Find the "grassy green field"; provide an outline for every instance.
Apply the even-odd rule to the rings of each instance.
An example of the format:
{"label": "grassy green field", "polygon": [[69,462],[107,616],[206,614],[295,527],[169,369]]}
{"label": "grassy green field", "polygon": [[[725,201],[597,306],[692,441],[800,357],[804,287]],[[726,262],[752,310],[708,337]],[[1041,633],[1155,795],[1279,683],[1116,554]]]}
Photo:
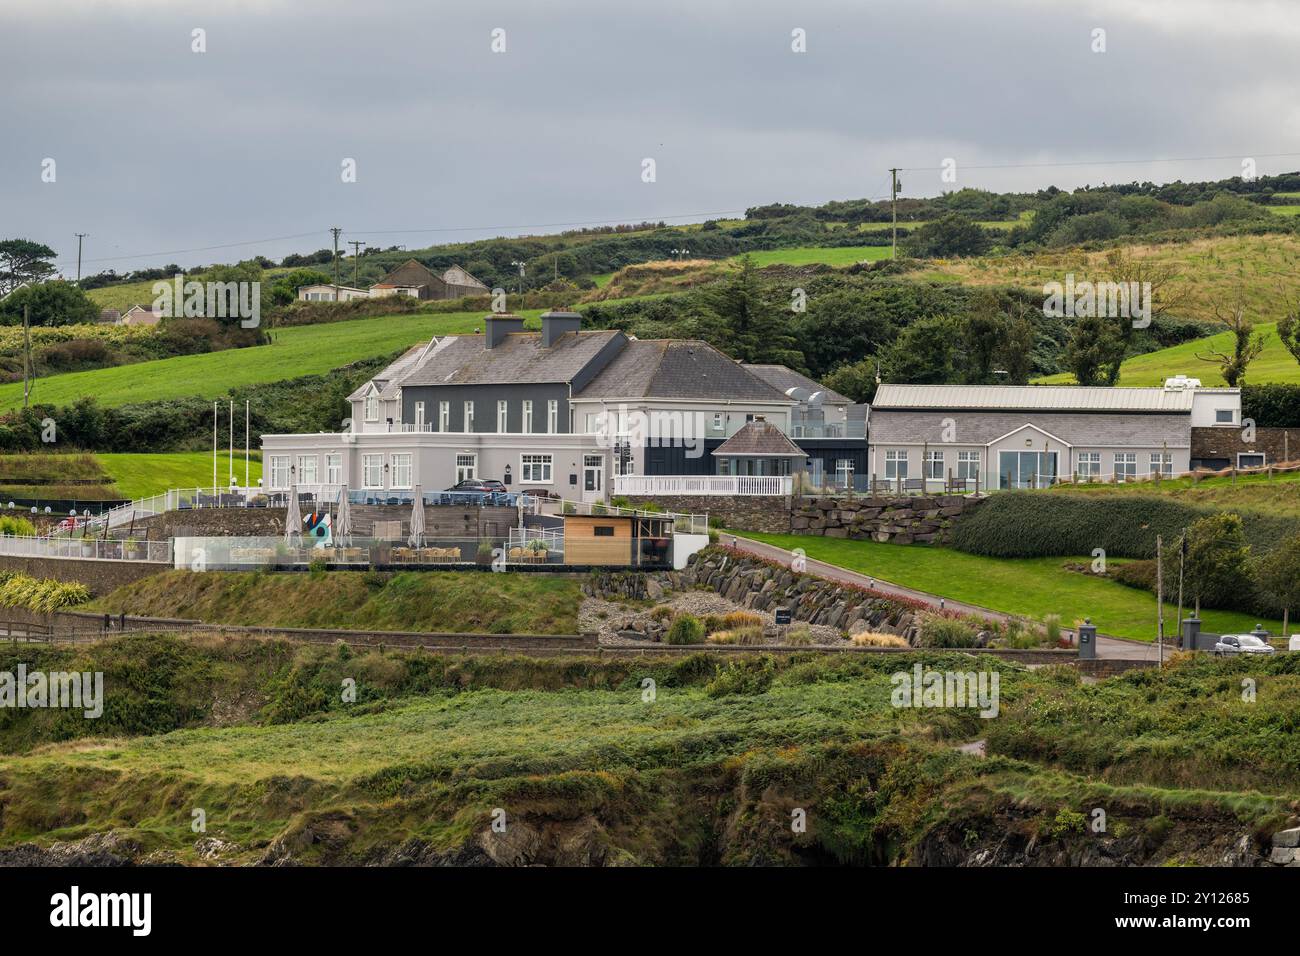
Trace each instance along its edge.
{"label": "grassy green field", "polygon": [[[218,398],[233,388],[326,372],[358,360],[389,354],[436,335],[471,332],[482,327],[482,313],[399,315],[275,329],[271,345],[184,356],[123,366],[53,376],[37,381],[32,393],[32,402],[67,405],[86,395],[95,396],[101,405],[110,406],[191,396]],[[22,382],[0,385],[0,412],[22,407]],[[535,327],[542,310],[529,310],[521,313]]]}
{"label": "grassy green field", "polygon": [[[1299,678],[1278,661],[1191,661],[1088,685],[1069,669],[1026,670],[1013,663],[952,653],[909,654],[906,663],[944,670],[996,669],[1000,678],[1000,712],[990,720],[967,708],[898,708],[891,703],[900,658],[884,655],[761,657],[734,663],[702,654],[672,661],[453,657],[392,649],[362,650],[211,636],[130,635],[91,646],[0,645],[0,668],[103,672],[105,712],[97,721],[58,708],[5,709],[0,718],[0,847],[76,839],[108,831],[167,861],[201,863],[190,810],[202,806],[222,863],[382,863],[398,858],[434,863],[484,862],[492,810],[501,807],[536,854],[497,862],[725,865],[910,862],[926,841],[953,841],[962,855],[1008,842],[1041,844],[1046,855],[1093,843],[1082,810],[1106,806],[1109,833],[1148,863],[1209,862],[1244,828],[1280,828],[1300,785],[1300,737],[1293,733]],[[954,747],[975,738],[986,740],[988,759],[964,757]],[[1258,679],[1258,700],[1244,705],[1237,684],[1245,673]],[[810,825],[803,835],[790,827],[791,807],[805,808]],[[345,680],[355,683],[355,702],[343,700]]]}
{"label": "grassy green field", "polygon": [[[823,538],[816,536],[763,534],[745,531],[742,535],[786,549],[802,548],[810,558],[869,575],[887,582],[1006,613],[1042,620],[1045,615],[1058,614],[1067,626],[1089,616],[1102,633],[1140,640],[1155,640],[1157,603],[1154,595],[1087,573],[1066,569],[1067,564],[1088,566],[1092,558],[998,559],[967,554],[944,548]],[[1226,633],[1248,631],[1259,622],[1275,634],[1281,634],[1281,622],[1265,620],[1236,612],[1201,610],[1206,632]],[[1176,632],[1177,605],[1165,605],[1166,631]]]}
{"label": "grassy green field", "polygon": [[[755,251],[748,254],[759,267],[778,264],[793,265],[824,264],[834,266],[847,266],[863,261],[874,261],[890,258],[890,246],[810,247]],[[740,256],[735,256],[730,261],[739,261]]]}
{"label": "grassy green field", "polygon": [[[211,451],[151,454],[101,453],[95,456],[101,462],[105,472],[112,478],[121,497],[135,499],[163,492],[175,488],[211,488],[213,475]],[[223,489],[229,482],[228,453],[223,447],[217,455],[217,484]],[[249,480],[254,487],[262,475],[261,451],[253,448],[248,465]],[[242,448],[236,448],[234,471],[238,485],[245,483],[245,467]]]}
{"label": "grassy green field", "polygon": [[95,600],[93,610],[201,620],[210,623],[469,633],[576,634],[580,584],[576,577],[545,574],[493,574],[469,571],[430,573],[409,572],[371,578],[360,572],[267,575],[248,572],[212,572],[168,571],[130,584]]}
{"label": "grassy green field", "polygon": [[[1205,339],[1195,340],[1128,359],[1122,364],[1119,385],[1124,386],[1161,386],[1165,379],[1180,373],[1200,379],[1206,386],[1222,386],[1226,384],[1219,372],[1217,364],[1199,360],[1197,354],[1208,355],[1208,348],[1231,352],[1232,333],[1224,332]],[[1264,336],[1264,350],[1249,365],[1246,378],[1250,383],[1300,383],[1300,364],[1282,344],[1276,332],[1276,323],[1263,323],[1256,327]],[[1040,378],[1043,384],[1073,384],[1073,377],[1067,373]]]}

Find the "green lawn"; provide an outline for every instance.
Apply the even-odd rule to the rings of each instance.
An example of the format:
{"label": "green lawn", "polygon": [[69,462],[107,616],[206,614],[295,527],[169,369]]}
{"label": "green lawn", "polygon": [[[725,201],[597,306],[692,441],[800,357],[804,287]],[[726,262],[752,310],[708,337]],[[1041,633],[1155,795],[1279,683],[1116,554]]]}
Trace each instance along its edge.
{"label": "green lawn", "polygon": [[[821,247],[810,246],[784,249],[756,251],[749,254],[758,267],[776,264],[793,265],[824,264],[835,266],[847,266],[863,261],[874,261],[890,258],[890,246],[867,246]],[[732,257],[733,261],[740,260],[740,256]]]}
{"label": "green lawn", "polygon": [[[388,354],[439,334],[468,333],[482,326],[483,314],[476,313],[422,314],[366,318],[334,323],[273,329],[274,342],[270,345],[174,358],[54,376],[36,381],[31,400],[56,405],[69,404],[89,394],[106,407],[191,396],[210,398],[222,397],[233,387],[253,385],[326,372],[356,361]],[[22,382],[0,385],[0,413],[22,406]],[[542,309],[520,312],[535,325]]]}
{"label": "green lawn", "polygon": [[[112,478],[122,497],[136,499],[178,488],[212,488],[212,455],[210,451],[148,454],[96,454],[108,476]],[[217,486],[224,488],[229,480],[228,447],[221,447],[217,461]],[[249,480],[255,486],[262,474],[261,451],[254,448],[249,465]],[[240,485],[244,485],[245,469],[242,447],[235,450],[234,476]]]}
{"label": "green lawn", "polygon": [[[1231,333],[1225,332],[1203,339],[1195,340],[1128,359],[1121,367],[1120,386],[1161,386],[1165,379],[1180,373],[1200,379],[1206,386],[1222,386],[1226,384],[1219,372],[1217,364],[1199,360],[1197,354],[1208,355],[1208,348],[1231,352]],[[1261,323],[1256,328],[1265,335],[1265,346],[1261,353],[1248,367],[1246,380],[1257,384],[1277,382],[1286,383],[1300,383],[1300,364],[1283,346],[1276,332],[1276,323]],[[1038,379],[1043,384],[1072,384],[1074,379],[1068,372]]]}
{"label": "green lawn", "polygon": [[[944,548],[822,538],[815,536],[779,535],[743,532],[743,536],[788,549],[802,548],[810,558],[870,575],[888,582],[995,610],[1041,620],[1046,614],[1058,614],[1067,626],[1088,616],[1104,634],[1153,641],[1156,627],[1156,601],[1154,595],[1085,573],[1066,570],[1067,563],[1088,565],[1092,558],[998,559],[971,555]],[[1275,634],[1281,634],[1281,623],[1234,612],[1202,610],[1205,631],[1219,633],[1247,631],[1259,622]],[[1166,633],[1176,632],[1176,604],[1168,604],[1165,611]]]}

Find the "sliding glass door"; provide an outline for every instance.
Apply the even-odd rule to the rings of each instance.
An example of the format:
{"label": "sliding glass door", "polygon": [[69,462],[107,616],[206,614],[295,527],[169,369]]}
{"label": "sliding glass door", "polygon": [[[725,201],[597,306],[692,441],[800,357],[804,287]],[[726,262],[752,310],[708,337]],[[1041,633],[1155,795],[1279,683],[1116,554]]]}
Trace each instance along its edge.
{"label": "sliding glass door", "polygon": [[1023,488],[1044,487],[1055,482],[1057,471],[1057,452],[1011,451],[1000,451],[999,456],[999,464],[998,487],[1003,488]]}

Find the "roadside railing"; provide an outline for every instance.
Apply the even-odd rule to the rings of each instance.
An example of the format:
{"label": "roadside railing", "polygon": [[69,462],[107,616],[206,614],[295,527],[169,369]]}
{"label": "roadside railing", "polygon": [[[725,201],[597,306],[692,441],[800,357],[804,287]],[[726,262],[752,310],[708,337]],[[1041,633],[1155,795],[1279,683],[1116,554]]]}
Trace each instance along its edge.
{"label": "roadside railing", "polygon": [[0,536],[0,555],[17,557],[90,559],[120,561],[144,561],[158,563],[171,563],[171,540],[127,540],[84,537]]}
{"label": "roadside railing", "polygon": [[613,491],[615,495],[718,496],[782,496],[791,494],[792,476],[735,476],[701,475],[672,476],[667,475],[615,475]]}

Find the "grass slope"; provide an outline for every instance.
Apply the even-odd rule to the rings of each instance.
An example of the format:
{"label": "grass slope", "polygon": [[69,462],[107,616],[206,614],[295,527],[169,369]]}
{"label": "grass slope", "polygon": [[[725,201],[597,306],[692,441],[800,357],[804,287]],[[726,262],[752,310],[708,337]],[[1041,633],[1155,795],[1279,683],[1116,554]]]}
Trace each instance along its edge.
{"label": "grass slope", "polygon": [[92,602],[91,610],[196,619],[211,623],[464,633],[576,634],[580,584],[576,578],[547,574],[497,574],[478,572],[408,572],[393,574],[350,572],[262,574],[251,572],[212,572],[168,571],[125,586]]}
{"label": "grass slope", "polygon": [[[1206,386],[1222,386],[1226,384],[1215,362],[1202,361],[1197,354],[1209,356],[1210,348],[1232,354],[1232,334],[1225,332],[1207,338],[1184,343],[1128,359],[1121,365],[1120,386],[1161,386],[1165,379],[1181,373],[1200,379]],[[1252,383],[1300,383],[1300,364],[1282,344],[1277,334],[1275,322],[1258,324],[1257,330],[1264,335],[1265,347],[1248,367],[1246,379]],[[1045,384],[1072,384],[1074,379],[1069,373],[1041,378]]]}
{"label": "grass slope", "polygon": [[[175,488],[211,488],[213,475],[211,451],[148,454],[104,453],[96,455],[116,485],[121,497],[135,499],[163,492]],[[219,450],[217,461],[217,484],[223,488],[228,484],[229,473],[227,449]],[[248,471],[250,482],[255,486],[262,475],[261,451],[256,449],[251,452]],[[242,449],[236,448],[234,470],[237,483],[244,485],[245,469]]]}
{"label": "grass slope", "polygon": [[[820,247],[810,246],[771,250],[754,251],[748,254],[759,267],[777,264],[792,265],[824,264],[839,267],[851,265],[864,261],[874,261],[890,258],[890,246],[866,246]],[[729,261],[738,261],[743,257],[735,256]]]}
{"label": "grass slope", "polygon": [[[1005,662],[954,654],[912,654],[907,662],[942,669],[998,668],[1001,680],[1000,716],[981,721],[972,710],[891,707],[895,657],[759,659],[740,665],[698,655],[674,662],[452,658],[413,652],[351,653],[279,642],[133,635],[86,648],[0,647],[0,667],[104,672],[106,711],[97,723],[51,709],[0,712],[0,846],[78,838],[111,829],[180,861],[198,862],[189,809],[205,808],[209,836],[238,843],[224,862],[256,862],[275,841],[272,859],[317,862],[384,861],[392,851],[456,851],[485,831],[493,807],[505,808],[512,825],[544,830],[612,862],[738,864],[819,862],[904,863],[924,833],[950,826],[967,845],[1031,837],[1057,848],[1096,839],[1083,826],[1062,825],[1062,812],[1106,806],[1112,833],[1150,834],[1149,859],[1214,858],[1186,829],[1209,820],[1211,833],[1277,827],[1300,786],[1300,738],[1294,732],[1300,677],[1283,661],[1196,661],[1085,686],[1069,669],[1024,670]],[[989,759],[963,758],[953,745],[978,736],[987,740]],[[1238,686],[1245,673],[1258,679],[1258,699],[1244,704]],[[790,809],[807,808],[809,833],[791,834]],[[347,677],[356,682],[356,703],[342,702],[338,689]],[[659,690],[652,701],[641,690],[647,676]]]}
{"label": "grass slope", "polygon": [[[823,538],[815,536],[764,534],[744,531],[741,535],[786,549],[802,548],[810,558],[869,575],[888,582],[994,610],[1041,620],[1046,614],[1059,614],[1067,626],[1088,616],[1104,634],[1149,641],[1154,640],[1156,628],[1156,601],[1154,595],[1090,574],[1065,569],[1066,563],[1089,565],[1092,557],[1064,558],[1000,559],[971,555],[945,548]],[[1248,631],[1261,619],[1236,612],[1201,610],[1205,631],[1220,633]],[[1176,632],[1177,604],[1165,605],[1166,631]],[[1281,621],[1263,620],[1264,627],[1280,635]]]}
{"label": "grass slope", "polygon": [[[421,314],[360,319],[326,324],[291,327],[273,330],[274,342],[270,345],[177,357],[124,366],[51,376],[37,382],[31,396],[34,402],[59,405],[71,403],[84,396],[95,396],[101,405],[110,406],[191,396],[210,398],[222,397],[233,387],[254,385],[325,372],[356,361],[388,354],[438,335],[470,332],[483,326],[481,313]],[[0,385],[0,412],[22,407],[22,382]],[[523,312],[534,328],[541,309]]]}

